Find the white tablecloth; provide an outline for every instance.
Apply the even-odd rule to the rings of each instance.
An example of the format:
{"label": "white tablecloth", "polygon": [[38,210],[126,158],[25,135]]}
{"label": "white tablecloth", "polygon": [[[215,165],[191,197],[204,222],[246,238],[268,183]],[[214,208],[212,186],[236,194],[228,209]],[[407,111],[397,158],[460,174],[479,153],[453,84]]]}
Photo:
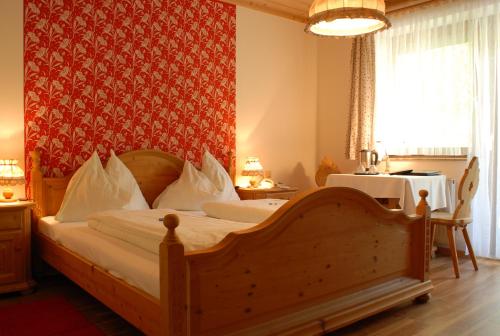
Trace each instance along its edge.
{"label": "white tablecloth", "polygon": [[360,190],[368,194],[374,198],[399,198],[399,204],[406,214],[414,214],[420,198],[419,191],[423,189],[427,190],[429,193],[427,200],[432,210],[447,208],[446,175],[430,176],[408,176],[372,175],[334,174],[328,176],[326,186],[337,187],[348,187]]}

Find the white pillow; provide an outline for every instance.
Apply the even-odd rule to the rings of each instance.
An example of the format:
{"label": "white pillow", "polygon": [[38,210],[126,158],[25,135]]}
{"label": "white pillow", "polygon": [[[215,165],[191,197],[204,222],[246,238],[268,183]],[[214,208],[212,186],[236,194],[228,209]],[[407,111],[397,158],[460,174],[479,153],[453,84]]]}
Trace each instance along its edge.
{"label": "white pillow", "polygon": [[258,223],[262,222],[268,218],[278,209],[288,201],[284,200],[277,200],[268,199],[264,200],[229,201],[225,202],[205,202],[202,206],[203,211],[210,217],[233,221],[249,223]]}
{"label": "white pillow", "polygon": [[171,184],[158,196],[153,205],[154,208],[163,209],[171,209],[189,211],[195,211],[200,210],[203,202],[217,200],[220,193],[210,179],[203,173],[197,170],[189,161],[185,161],[184,167],[180,178]]}
{"label": "white pillow", "polygon": [[115,209],[120,209],[127,204],[131,194],[121,190],[118,184],[110,178],[103,168],[97,152],[94,152],[90,159],[83,164],[73,176],[69,183],[61,206],[55,218],[59,222],[69,222],[84,221],[90,213]]}
{"label": "white pillow", "polygon": [[202,162],[202,171],[212,182],[221,193],[222,194],[218,196],[220,201],[225,201],[240,200],[239,196],[235,190],[233,183],[229,175],[222,165],[218,161],[218,160],[207,151],[205,151]]}
{"label": "white pillow", "polygon": [[149,206],[144,197],[137,182],[132,174],[125,164],[116,156],[113,150],[111,150],[110,158],[107,163],[105,171],[107,172],[109,176],[117,182],[120,188],[127,193],[131,195],[128,205],[127,203],[123,208],[127,210],[141,210],[150,209]]}

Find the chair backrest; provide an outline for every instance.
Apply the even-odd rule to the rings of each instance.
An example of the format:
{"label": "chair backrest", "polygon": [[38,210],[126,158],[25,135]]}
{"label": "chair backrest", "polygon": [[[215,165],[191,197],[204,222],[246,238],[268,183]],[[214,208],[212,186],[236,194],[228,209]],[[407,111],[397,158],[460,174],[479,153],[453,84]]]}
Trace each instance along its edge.
{"label": "chair backrest", "polygon": [[316,184],[320,187],[325,186],[328,175],[333,174],[340,174],[340,170],[338,168],[334,163],[329,157],[324,157],[319,166],[315,176]]}
{"label": "chair backrest", "polygon": [[465,171],[460,183],[458,193],[458,202],[452,219],[456,219],[469,218],[471,215],[471,202],[477,191],[478,186],[479,182],[479,165],[477,157],[473,157],[469,164],[468,168]]}

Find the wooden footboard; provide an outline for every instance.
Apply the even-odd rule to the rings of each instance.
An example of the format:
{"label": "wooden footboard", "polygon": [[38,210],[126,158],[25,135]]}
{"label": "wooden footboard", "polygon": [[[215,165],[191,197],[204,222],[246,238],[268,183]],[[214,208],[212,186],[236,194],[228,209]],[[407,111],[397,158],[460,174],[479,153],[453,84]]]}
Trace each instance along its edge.
{"label": "wooden footboard", "polygon": [[424,216],[409,218],[400,211],[388,210],[363,192],[348,188],[324,188],[307,193],[289,202],[263,223],[249,230],[231,234],[214,248],[185,254],[182,244],[174,234],[179,219],[173,214],[164,219],[169,232],[160,248],[162,327],[165,335],[317,335],[330,331],[408,300],[428,293],[433,289],[428,276],[430,250],[428,210],[425,201],[426,191],[421,193],[423,201],[418,210]]}

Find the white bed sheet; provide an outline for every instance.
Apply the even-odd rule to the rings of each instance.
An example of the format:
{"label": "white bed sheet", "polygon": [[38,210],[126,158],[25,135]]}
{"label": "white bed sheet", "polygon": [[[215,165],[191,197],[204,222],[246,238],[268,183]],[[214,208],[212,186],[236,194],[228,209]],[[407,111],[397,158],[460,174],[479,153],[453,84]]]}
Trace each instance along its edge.
{"label": "white bed sheet", "polygon": [[[125,281],[129,284],[140,289],[157,298],[160,296],[159,285],[159,256],[144,249],[122,240],[113,237],[88,227],[87,222],[79,222],[63,223],[56,220],[54,216],[43,217],[39,222],[38,230],[46,236],[84,258],[107,271],[114,276]],[[194,216],[207,217],[203,211],[187,211],[184,213]],[[271,200],[260,200],[264,205]]]}
{"label": "white bed sheet", "polygon": [[129,284],[140,289],[157,298],[160,298],[159,285],[159,256],[142,249],[131,244],[98,232],[88,227],[86,222],[62,223],[56,221],[54,217],[45,217],[39,221],[39,231],[48,237],[86,259],[108,271],[112,275],[123,280]]}

